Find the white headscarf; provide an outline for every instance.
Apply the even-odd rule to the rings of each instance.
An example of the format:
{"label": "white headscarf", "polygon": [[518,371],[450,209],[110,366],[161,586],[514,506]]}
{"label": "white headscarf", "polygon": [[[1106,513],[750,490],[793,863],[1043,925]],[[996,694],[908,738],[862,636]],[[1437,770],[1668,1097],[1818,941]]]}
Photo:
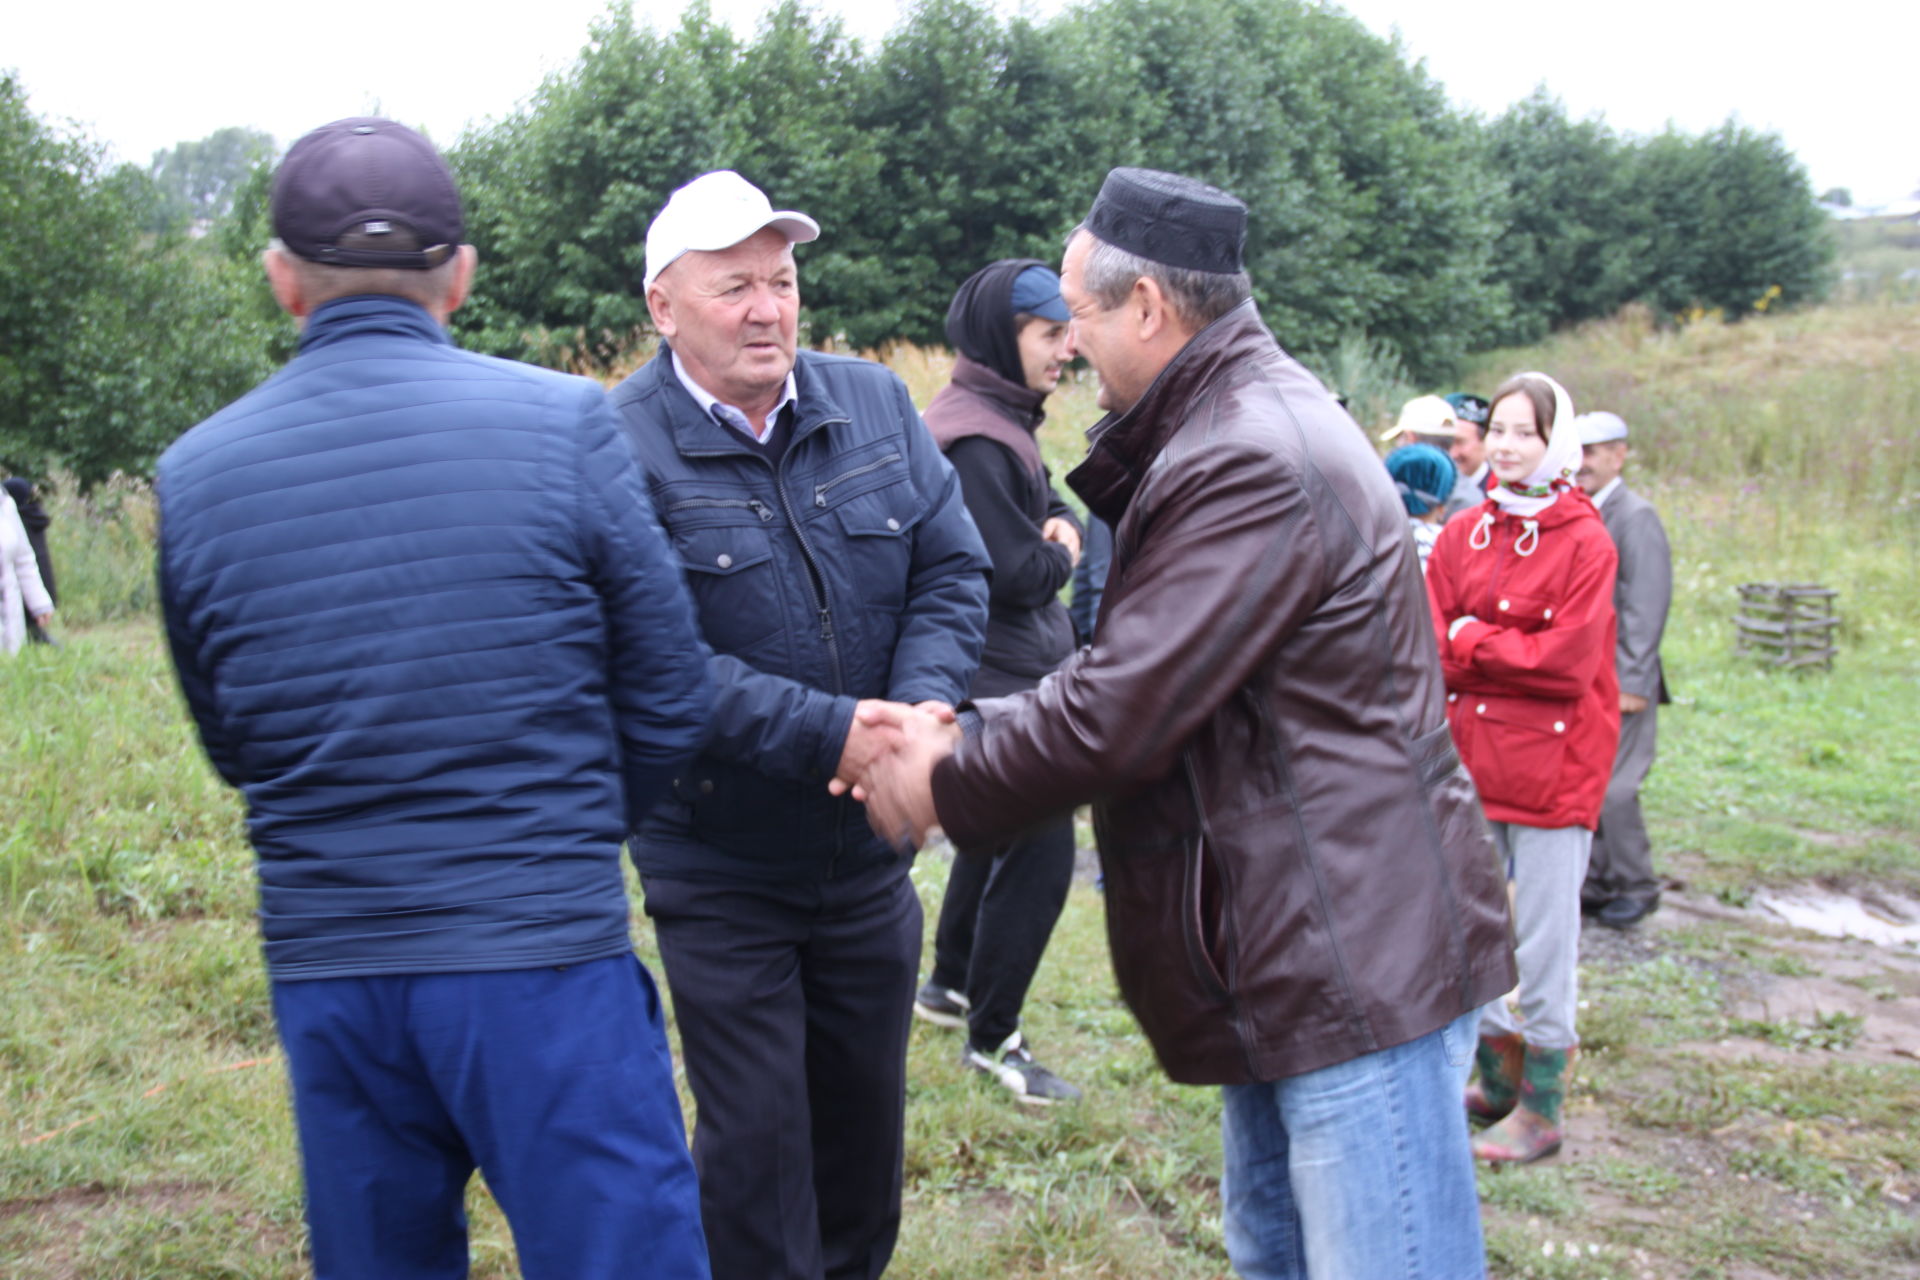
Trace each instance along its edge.
{"label": "white headscarf", "polygon": [[1554,401],[1554,415],[1545,453],[1533,472],[1518,486],[1510,487],[1504,482],[1497,484],[1488,494],[1500,508],[1522,519],[1533,517],[1557,500],[1560,492],[1571,487],[1582,463],[1582,450],[1578,431],[1574,425],[1575,412],[1568,392],[1553,378],[1540,372],[1524,372],[1514,377],[1543,381],[1552,390]]}

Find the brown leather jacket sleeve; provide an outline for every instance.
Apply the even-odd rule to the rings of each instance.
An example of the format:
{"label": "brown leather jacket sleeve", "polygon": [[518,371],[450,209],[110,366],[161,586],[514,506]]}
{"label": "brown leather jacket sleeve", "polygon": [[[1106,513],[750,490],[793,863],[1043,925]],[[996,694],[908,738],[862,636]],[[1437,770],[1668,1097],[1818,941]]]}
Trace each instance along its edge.
{"label": "brown leather jacket sleeve", "polygon": [[1139,533],[1096,640],[1031,692],[978,704],[986,726],[936,769],[932,785],[941,826],[960,848],[989,844],[1028,828],[1044,817],[1166,774],[1193,733],[1321,602],[1325,558],[1299,476],[1270,452],[1242,441],[1202,442],[1180,454],[1164,454],[1142,485],[1125,522]]}

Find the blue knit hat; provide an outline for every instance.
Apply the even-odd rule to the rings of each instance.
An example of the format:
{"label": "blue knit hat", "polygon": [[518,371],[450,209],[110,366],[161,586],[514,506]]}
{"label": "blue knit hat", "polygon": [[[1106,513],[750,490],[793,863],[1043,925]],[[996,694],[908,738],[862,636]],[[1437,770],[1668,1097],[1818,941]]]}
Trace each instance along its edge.
{"label": "blue knit hat", "polygon": [[1416,443],[1396,448],[1387,455],[1385,463],[1409,515],[1419,517],[1445,502],[1456,484],[1458,471],[1450,455],[1434,446]]}

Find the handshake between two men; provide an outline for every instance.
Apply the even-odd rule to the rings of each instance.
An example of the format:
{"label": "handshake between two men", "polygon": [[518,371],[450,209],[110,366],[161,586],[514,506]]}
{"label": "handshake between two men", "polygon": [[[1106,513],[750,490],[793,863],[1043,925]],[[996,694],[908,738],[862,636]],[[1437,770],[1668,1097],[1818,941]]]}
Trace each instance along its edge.
{"label": "handshake between two men", "polygon": [[850,794],[866,806],[869,822],[875,833],[901,851],[920,848],[937,822],[932,790],[932,773],[936,765],[954,750],[962,735],[953,707],[934,700],[913,705],[866,698],[858,702],[830,791],[835,796]]}

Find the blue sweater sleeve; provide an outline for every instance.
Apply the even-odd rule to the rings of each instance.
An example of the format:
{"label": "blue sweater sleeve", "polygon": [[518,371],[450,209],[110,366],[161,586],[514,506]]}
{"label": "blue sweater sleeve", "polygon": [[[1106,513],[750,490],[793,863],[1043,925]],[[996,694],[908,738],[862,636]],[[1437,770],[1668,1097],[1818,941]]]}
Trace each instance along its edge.
{"label": "blue sweater sleeve", "polygon": [[608,686],[620,744],[628,826],[635,826],[664,791],[671,774],[693,756],[702,744],[714,706],[714,688],[707,669],[708,651],[697,630],[689,595],[655,515],[639,468],[600,391],[589,388],[580,434],[578,536],[606,614]]}
{"label": "blue sweater sleeve", "polygon": [[914,483],[929,508],[915,528],[903,623],[893,657],[889,698],[909,704],[933,699],[956,705],[963,697],[978,666],[985,636],[991,561],[965,504],[961,483],[914,408],[903,383],[894,380],[907,458]]}

